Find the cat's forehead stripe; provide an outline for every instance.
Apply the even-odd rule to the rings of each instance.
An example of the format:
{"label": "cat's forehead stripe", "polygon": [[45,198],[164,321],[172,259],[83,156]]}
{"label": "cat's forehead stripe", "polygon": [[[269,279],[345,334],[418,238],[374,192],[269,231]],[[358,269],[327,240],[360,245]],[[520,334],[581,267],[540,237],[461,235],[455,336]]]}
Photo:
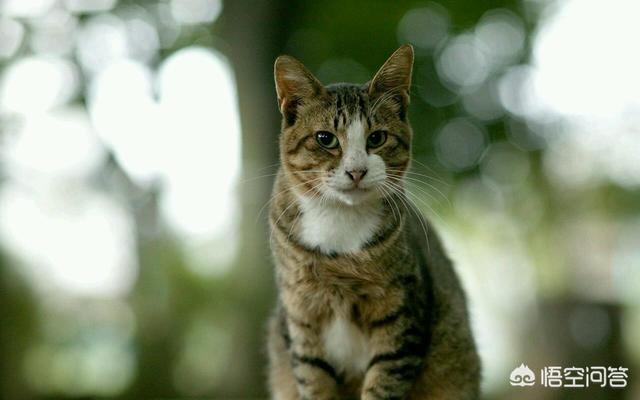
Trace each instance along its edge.
{"label": "cat's forehead stripe", "polygon": [[327,89],[335,95],[335,105],[334,130],[349,125],[352,121],[360,119],[366,122],[369,128],[371,125],[371,121],[368,110],[368,100],[366,96],[366,92],[360,86],[352,85],[330,85]]}

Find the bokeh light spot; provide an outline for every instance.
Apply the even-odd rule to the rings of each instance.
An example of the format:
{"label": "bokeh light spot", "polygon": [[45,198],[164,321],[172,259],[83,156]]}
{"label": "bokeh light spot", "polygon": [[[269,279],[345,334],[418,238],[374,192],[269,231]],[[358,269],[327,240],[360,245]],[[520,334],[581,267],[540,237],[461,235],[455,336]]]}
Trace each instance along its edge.
{"label": "bokeh light spot", "polygon": [[460,171],[474,167],[478,162],[485,148],[487,139],[486,134],[482,128],[464,118],[457,118],[446,123],[440,130],[436,139],[437,155],[440,162],[447,167],[455,171]]}
{"label": "bokeh light spot", "polygon": [[448,35],[449,25],[449,17],[446,9],[435,3],[429,3],[428,7],[413,9],[407,12],[402,18],[398,26],[398,38],[401,43],[409,43],[413,44],[418,52],[427,50],[431,51],[437,47]]}

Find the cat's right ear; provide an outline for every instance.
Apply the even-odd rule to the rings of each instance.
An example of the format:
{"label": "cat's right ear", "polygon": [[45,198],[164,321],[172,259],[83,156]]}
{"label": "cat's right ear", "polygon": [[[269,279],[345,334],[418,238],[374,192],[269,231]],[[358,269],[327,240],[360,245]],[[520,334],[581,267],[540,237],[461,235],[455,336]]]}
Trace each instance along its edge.
{"label": "cat's right ear", "polygon": [[274,69],[274,76],[279,108],[288,125],[292,125],[295,121],[297,108],[304,100],[324,93],[324,88],[320,82],[315,78],[301,62],[290,56],[284,55],[278,57],[275,62]]}
{"label": "cat's right ear", "polygon": [[411,80],[414,57],[413,47],[410,45],[403,45],[392,54],[378,71],[374,77],[369,83],[369,95],[371,100],[386,99],[393,101],[393,104],[397,107],[397,111],[401,119],[405,118],[407,108],[409,104],[409,91],[411,84]]}

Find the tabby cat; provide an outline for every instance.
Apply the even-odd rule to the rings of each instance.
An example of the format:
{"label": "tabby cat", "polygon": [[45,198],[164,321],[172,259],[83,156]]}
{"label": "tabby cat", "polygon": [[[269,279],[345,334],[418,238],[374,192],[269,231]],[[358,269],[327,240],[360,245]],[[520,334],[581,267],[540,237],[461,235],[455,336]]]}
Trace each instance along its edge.
{"label": "tabby cat", "polygon": [[406,44],[390,56],[371,81],[363,85],[342,83],[323,86],[297,59],[283,55],[275,61],[275,78],[279,108],[283,117],[280,144],[281,165],[274,186],[274,195],[270,211],[271,239],[279,291],[278,306],[269,326],[270,389],[274,400],[381,399],[475,399],[479,397],[480,363],[470,329],[463,290],[433,228],[409,204],[403,188],[403,178],[410,164],[412,132],[407,116],[414,49]]}

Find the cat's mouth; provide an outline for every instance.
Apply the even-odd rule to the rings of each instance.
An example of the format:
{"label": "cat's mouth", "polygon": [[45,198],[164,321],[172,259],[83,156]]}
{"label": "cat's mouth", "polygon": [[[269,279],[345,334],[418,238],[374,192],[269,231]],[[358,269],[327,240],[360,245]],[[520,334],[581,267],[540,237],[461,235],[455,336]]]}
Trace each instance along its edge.
{"label": "cat's mouth", "polygon": [[377,197],[373,186],[362,187],[358,187],[340,188],[333,188],[333,197],[339,200],[344,203],[351,205],[359,204],[373,199]]}
{"label": "cat's mouth", "polygon": [[346,194],[363,193],[369,192],[371,189],[372,188],[354,187],[350,187],[352,188],[339,189],[339,191]]}

